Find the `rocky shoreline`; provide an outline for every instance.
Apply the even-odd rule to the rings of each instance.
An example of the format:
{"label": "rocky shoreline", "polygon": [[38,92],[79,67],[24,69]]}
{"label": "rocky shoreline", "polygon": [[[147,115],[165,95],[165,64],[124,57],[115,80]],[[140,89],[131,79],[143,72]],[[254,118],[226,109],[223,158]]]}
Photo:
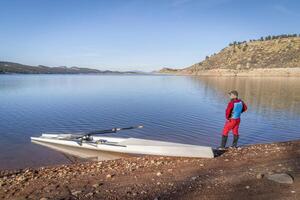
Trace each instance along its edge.
{"label": "rocky shoreline", "polygon": [[183,75],[204,76],[212,76],[239,77],[300,77],[300,67],[298,68],[267,68],[245,69],[239,69],[241,70],[233,69],[214,69],[202,70],[194,71],[184,70],[186,69],[180,70],[164,69],[160,71],[160,74],[166,74]]}
{"label": "rocky shoreline", "polygon": [[269,144],[252,145],[236,149],[230,149],[213,159],[202,159],[146,156],[140,157],[124,158],[115,160],[96,162],[90,162],[22,170],[0,171],[0,199],[126,199],[300,199],[300,140],[295,141]]}

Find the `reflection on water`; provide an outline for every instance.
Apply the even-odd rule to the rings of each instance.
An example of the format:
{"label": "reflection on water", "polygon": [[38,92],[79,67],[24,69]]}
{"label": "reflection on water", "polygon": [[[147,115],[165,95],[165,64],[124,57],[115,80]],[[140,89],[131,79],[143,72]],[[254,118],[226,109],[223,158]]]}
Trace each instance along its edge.
{"label": "reflection on water", "polygon": [[[242,116],[240,145],[245,145],[257,143],[300,139],[300,78],[269,78],[200,77],[156,76],[133,76],[69,75],[0,75],[0,169],[7,168],[15,168],[65,163],[71,162],[65,156],[58,152],[42,146],[30,143],[30,136],[38,136],[43,132],[78,132],[143,124],[144,128],[112,134],[109,136],[120,137],[131,137],[212,146],[219,146],[220,134],[224,124],[224,110],[228,101],[226,93],[230,90],[237,89],[240,93],[241,98],[248,104],[249,110]],[[69,150],[68,154],[79,152]]]}
{"label": "reflection on water", "polygon": [[240,96],[247,100],[248,104],[249,104],[254,108],[257,113],[265,115],[270,115],[274,112],[288,112],[289,115],[297,117],[300,113],[300,79],[292,77],[291,78],[283,77],[220,77],[216,78],[212,77],[192,77],[192,79],[195,83],[200,85],[204,85],[207,91],[215,91],[219,98],[225,97],[227,92],[234,89],[239,91]]}

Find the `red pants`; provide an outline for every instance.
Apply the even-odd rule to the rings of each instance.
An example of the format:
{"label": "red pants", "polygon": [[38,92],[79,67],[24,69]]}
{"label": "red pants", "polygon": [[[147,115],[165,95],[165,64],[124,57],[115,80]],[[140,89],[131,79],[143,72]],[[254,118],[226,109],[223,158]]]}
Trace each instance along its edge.
{"label": "red pants", "polygon": [[239,128],[240,122],[240,118],[238,119],[231,119],[227,121],[226,122],[223,129],[223,136],[228,136],[228,134],[232,129],[233,134],[237,136],[239,135]]}

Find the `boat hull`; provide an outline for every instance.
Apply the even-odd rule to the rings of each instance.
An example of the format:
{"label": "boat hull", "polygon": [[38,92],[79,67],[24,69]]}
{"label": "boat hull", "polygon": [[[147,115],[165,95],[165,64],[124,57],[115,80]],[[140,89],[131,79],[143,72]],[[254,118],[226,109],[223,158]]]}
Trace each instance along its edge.
{"label": "boat hull", "polygon": [[[63,145],[66,146],[87,149],[101,151],[117,153],[128,154],[153,155],[166,156],[187,157],[208,158],[213,158],[214,156],[212,148],[210,147],[201,146],[184,144],[151,140],[132,138],[124,138],[102,137],[93,137],[93,141],[77,142],[79,141],[71,140],[59,139],[58,135],[44,134],[40,137],[30,137],[33,142]],[[98,144],[94,142],[99,140],[104,140],[108,142]]]}

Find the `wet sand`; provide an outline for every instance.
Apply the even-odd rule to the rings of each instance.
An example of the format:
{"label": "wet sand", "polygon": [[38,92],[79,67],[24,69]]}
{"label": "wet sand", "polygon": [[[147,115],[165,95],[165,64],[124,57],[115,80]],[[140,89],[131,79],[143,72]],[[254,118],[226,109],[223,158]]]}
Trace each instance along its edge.
{"label": "wet sand", "polygon": [[[119,199],[274,199],[300,199],[300,140],[281,143],[254,145],[235,149],[230,149],[213,159],[178,158],[170,157],[156,157],[152,156],[125,158],[115,160],[92,162],[28,169],[0,172],[0,199]],[[279,183],[269,180],[269,176],[277,173],[286,173],[292,177],[293,183],[289,184]]]}

